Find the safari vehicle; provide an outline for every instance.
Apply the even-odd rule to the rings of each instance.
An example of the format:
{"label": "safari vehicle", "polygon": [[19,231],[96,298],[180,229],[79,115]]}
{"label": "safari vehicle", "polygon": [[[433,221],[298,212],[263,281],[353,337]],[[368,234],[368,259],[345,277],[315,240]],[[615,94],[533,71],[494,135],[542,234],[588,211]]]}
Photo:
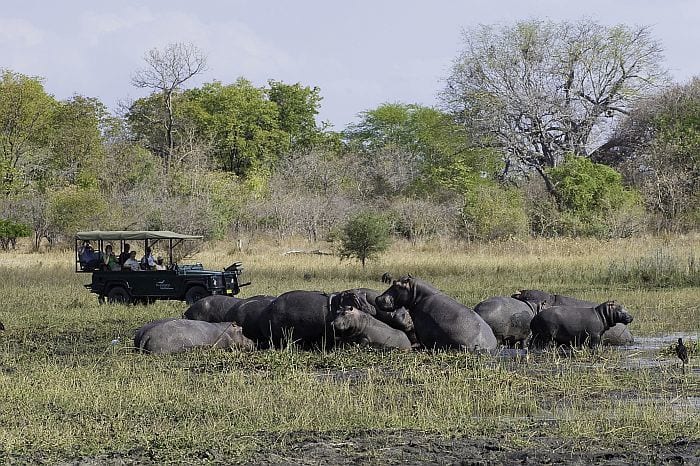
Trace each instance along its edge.
{"label": "safari vehicle", "polygon": [[[236,262],[221,271],[207,270],[200,264],[181,265],[174,261],[174,249],[182,250],[183,242],[193,240],[202,240],[201,236],[186,235],[168,231],[90,231],[77,233],[75,237],[75,272],[80,273],[92,273],[92,282],[83,286],[97,295],[100,302],[129,303],[148,303],[157,300],[183,300],[190,304],[207,295],[225,295],[232,296],[240,293],[240,288],[251,283],[241,283],[242,267],[240,262]],[[111,244],[116,255],[125,250],[123,245],[128,244],[142,255],[147,248],[156,248],[167,253],[165,270],[145,270],[133,271],[125,268],[115,267],[120,270],[110,270],[102,260],[95,260],[88,263],[81,259],[80,250],[88,245],[96,251],[95,255],[102,258],[107,244]]]}

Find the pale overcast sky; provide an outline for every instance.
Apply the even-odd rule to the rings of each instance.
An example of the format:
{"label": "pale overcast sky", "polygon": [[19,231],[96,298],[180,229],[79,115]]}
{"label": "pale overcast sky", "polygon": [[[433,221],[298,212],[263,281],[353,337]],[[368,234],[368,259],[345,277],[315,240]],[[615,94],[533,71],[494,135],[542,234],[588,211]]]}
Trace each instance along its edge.
{"label": "pale overcast sky", "polygon": [[268,79],[319,87],[323,98],[319,117],[340,130],[356,119],[358,113],[386,102],[418,103],[429,106],[436,105],[436,96],[460,47],[461,30],[479,24],[508,24],[525,19],[577,20],[585,17],[606,24],[648,25],[665,50],[666,65],[678,83],[700,75],[700,0],[587,0],[579,2],[556,0],[425,1],[407,0],[198,0],[103,1],[87,0],[2,0],[0,15],[0,68],[43,78],[46,90],[60,100],[78,94],[98,98],[113,110],[118,102],[143,96],[144,91],[131,87],[130,78],[142,66],[145,51],[174,42],[192,42],[208,56],[208,71],[189,85],[218,80],[228,85],[241,76],[262,87]]}

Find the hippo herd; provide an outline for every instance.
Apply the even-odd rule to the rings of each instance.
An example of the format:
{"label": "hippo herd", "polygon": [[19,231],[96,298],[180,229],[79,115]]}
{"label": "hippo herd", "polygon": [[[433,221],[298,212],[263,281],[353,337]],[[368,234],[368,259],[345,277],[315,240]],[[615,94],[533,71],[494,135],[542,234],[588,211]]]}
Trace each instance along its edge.
{"label": "hippo herd", "polygon": [[208,296],[192,304],[180,318],[163,319],[148,323],[137,330],[133,343],[137,350],[152,353],[175,353],[198,347],[246,350],[276,348],[296,345],[306,349],[320,348],[327,349],[346,343],[407,350],[414,348],[453,349],[477,352],[491,352],[502,346],[540,348],[551,345],[577,346],[622,345],[631,344],[633,340],[627,326],[633,318],[621,305],[608,301],[600,304],[536,290],[523,290],[508,297],[490,297],[471,309],[421,279],[408,276],[389,281],[386,273],[381,279],[392,283],[384,293],[367,288],[351,289],[336,293],[296,290],[276,296],[259,295],[244,299],[225,296]]}

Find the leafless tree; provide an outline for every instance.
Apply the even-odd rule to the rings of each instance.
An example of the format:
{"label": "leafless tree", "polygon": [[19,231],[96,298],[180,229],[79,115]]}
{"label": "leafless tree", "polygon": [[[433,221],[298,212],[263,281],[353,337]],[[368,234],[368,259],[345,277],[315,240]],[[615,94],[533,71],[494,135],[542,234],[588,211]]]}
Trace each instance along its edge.
{"label": "leafless tree", "polygon": [[132,78],[132,84],[137,87],[151,89],[162,94],[164,115],[162,123],[164,130],[166,149],[165,168],[169,170],[175,147],[173,134],[175,125],[174,120],[173,96],[182,86],[188,80],[206,69],[206,57],[194,44],[173,43],[160,50],[155,48],[148,51],[144,57],[146,67],[136,72]]}
{"label": "leafless tree", "polygon": [[573,23],[532,20],[505,26],[481,26],[463,33],[464,47],[455,60],[441,97],[444,106],[480,133],[489,136],[491,142],[502,149],[506,165],[505,175],[514,170],[535,171],[542,177],[549,192],[556,195],[556,190],[545,169],[558,165],[568,152],[586,156],[601,142],[594,139],[608,130],[615,119],[628,113],[631,103],[667,81],[667,74],[661,66],[663,49],[652,36],[649,27],[605,26],[589,20]]}

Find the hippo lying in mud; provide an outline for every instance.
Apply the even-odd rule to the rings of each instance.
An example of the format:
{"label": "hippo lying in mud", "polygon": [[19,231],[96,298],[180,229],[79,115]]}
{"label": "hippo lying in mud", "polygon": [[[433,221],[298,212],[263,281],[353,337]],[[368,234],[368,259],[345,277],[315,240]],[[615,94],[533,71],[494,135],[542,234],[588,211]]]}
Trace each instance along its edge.
{"label": "hippo lying in mud", "polygon": [[336,314],[335,318],[331,324],[337,337],[342,341],[383,348],[388,348],[411,349],[412,345],[405,332],[394,328],[382,322],[369,314],[351,306],[343,306]]}
{"label": "hippo lying in mud", "polygon": [[347,290],[340,293],[339,302],[340,307],[347,306],[351,306],[372,316],[391,327],[405,332],[414,347],[419,345],[415,332],[414,325],[410,314],[405,308],[401,307],[392,311],[384,311],[376,308],[376,298],[380,293],[376,291],[362,288],[360,289]]}
{"label": "hippo lying in mud", "polygon": [[471,351],[495,350],[498,343],[491,328],[482,318],[471,309],[443,293],[424,281],[410,276],[406,276],[394,281],[390,288],[376,299],[377,309],[385,311],[391,311],[403,307],[408,309],[414,324],[416,334],[420,343],[427,348],[453,348]]}
{"label": "hippo lying in mud", "polygon": [[514,298],[497,296],[489,298],[479,303],[474,307],[474,311],[490,326],[499,344],[512,348],[518,346],[523,348],[527,339],[530,335],[530,322],[536,313],[536,308],[525,302]]}
{"label": "hippo lying in mud", "polygon": [[255,350],[254,342],[243,335],[241,327],[228,323],[215,323],[193,320],[170,318],[151,322],[138,329],[134,338],[134,346],[138,351],[150,353],[179,353],[195,348],[206,348]]}
{"label": "hippo lying in mud", "polygon": [[542,347],[554,343],[558,345],[580,346],[587,342],[589,347],[593,348],[601,344],[603,333],[618,323],[627,324],[631,323],[633,318],[624,307],[611,300],[594,307],[575,307],[555,306],[544,309],[533,318],[530,323],[532,334],[532,347]]}
{"label": "hippo lying in mud", "polygon": [[356,306],[361,310],[380,319],[384,319],[388,322],[394,322],[398,325],[406,320],[389,313],[384,313],[380,315],[373,305],[375,299],[379,292],[364,287],[336,293],[326,293],[318,291],[310,291],[298,290],[286,292],[275,299],[260,315],[259,327],[264,341],[276,347],[284,347],[289,341],[306,348],[323,347],[330,348],[334,343],[333,329],[331,325],[337,311],[344,305]]}
{"label": "hippo lying in mud", "polygon": [[268,343],[263,341],[266,337],[261,325],[263,321],[263,317],[270,306],[277,298],[276,296],[262,295],[259,295],[248,298],[242,299],[229,308],[225,315],[226,321],[235,323],[242,327],[244,335],[262,346]]}
{"label": "hippo lying in mud", "polygon": [[[576,307],[596,307],[598,303],[579,299],[563,295],[553,294],[539,290],[522,290],[511,296],[526,303],[535,310],[536,313],[545,308],[553,306]],[[618,323],[612,327],[603,334],[603,345],[618,346],[631,345],[634,341],[633,337],[626,325],[622,323]]]}

